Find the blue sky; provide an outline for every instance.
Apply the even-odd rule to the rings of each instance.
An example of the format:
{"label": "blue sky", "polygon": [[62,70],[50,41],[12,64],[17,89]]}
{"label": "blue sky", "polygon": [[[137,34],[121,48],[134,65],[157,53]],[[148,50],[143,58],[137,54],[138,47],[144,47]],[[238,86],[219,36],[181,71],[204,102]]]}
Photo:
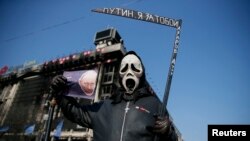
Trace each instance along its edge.
{"label": "blue sky", "polygon": [[140,55],[146,68],[147,78],[160,97],[163,96],[172,49],[175,35],[175,29],[160,25],[114,16],[95,13],[89,11],[94,8],[113,7],[121,7],[154,14],[171,18],[184,20],[181,32],[180,45],[171,88],[168,107],[176,125],[186,141],[198,141],[207,140],[207,124],[250,124],[250,74],[250,54],[250,27],[250,3],[246,0],[167,0],[90,0],[14,0],[10,1],[6,0],[0,0],[0,45],[1,49],[0,56],[0,67],[5,65],[12,66],[20,65],[27,61],[34,60],[40,63],[80,51],[94,49],[93,39],[96,32],[111,27],[116,28],[124,40],[127,50],[134,50]]}

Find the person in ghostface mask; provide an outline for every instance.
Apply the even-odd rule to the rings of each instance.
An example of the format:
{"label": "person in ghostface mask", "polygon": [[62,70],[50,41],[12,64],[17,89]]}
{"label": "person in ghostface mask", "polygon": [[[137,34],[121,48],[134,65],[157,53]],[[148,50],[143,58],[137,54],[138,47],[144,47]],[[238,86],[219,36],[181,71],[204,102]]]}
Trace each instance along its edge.
{"label": "person in ghostface mask", "polygon": [[134,51],[130,51],[122,58],[119,71],[119,77],[120,87],[112,94],[111,98],[89,105],[81,105],[73,98],[62,95],[62,90],[66,89],[67,85],[67,79],[61,75],[54,78],[51,83],[51,88],[56,98],[58,104],[61,108],[65,117],[66,117],[73,122],[85,127],[93,129],[93,140],[96,141],[153,141],[156,135],[159,141],[177,141],[177,135],[166,110],[166,116],[163,117],[157,116],[158,111],[161,103],[157,96],[150,92],[148,83],[146,82],[145,73],[145,69],[139,56]]}

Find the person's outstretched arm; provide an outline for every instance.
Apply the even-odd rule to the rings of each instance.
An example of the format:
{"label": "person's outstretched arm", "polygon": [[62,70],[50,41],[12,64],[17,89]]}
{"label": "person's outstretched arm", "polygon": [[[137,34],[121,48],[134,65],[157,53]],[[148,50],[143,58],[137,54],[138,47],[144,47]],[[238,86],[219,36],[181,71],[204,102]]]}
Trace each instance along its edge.
{"label": "person's outstretched arm", "polygon": [[60,75],[59,75],[57,76],[56,76],[52,79],[50,89],[51,89],[51,93],[56,100],[57,103],[61,109],[65,117],[71,121],[80,125],[88,128],[92,128],[92,118],[93,120],[95,113],[96,115],[102,103],[96,103],[92,105],[85,105],[83,106],[78,103],[75,99],[71,97],[65,96],[61,93],[67,89],[67,80],[64,76]]}

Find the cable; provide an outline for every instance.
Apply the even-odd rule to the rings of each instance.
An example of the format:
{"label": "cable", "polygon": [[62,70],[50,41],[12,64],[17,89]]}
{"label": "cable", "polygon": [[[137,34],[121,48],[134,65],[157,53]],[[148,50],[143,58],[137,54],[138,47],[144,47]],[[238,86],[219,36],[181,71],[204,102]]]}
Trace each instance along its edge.
{"label": "cable", "polygon": [[16,40],[24,37],[31,36],[40,32],[42,32],[56,28],[61,27],[59,26],[63,26],[67,24],[68,24],[81,20],[85,18],[86,17],[82,16],[71,20],[68,20],[58,24],[56,24],[49,26],[43,28],[37,31],[29,32],[30,33],[25,33],[25,34],[13,37],[3,40],[3,42],[8,42]]}

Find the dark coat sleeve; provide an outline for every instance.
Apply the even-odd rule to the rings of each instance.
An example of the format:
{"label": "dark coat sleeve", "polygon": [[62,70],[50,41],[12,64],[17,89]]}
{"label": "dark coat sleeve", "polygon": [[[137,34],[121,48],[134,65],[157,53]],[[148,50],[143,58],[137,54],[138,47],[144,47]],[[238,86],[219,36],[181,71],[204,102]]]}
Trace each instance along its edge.
{"label": "dark coat sleeve", "polygon": [[[160,135],[160,141],[178,141],[178,136],[172,121],[173,120],[169,119],[169,113],[167,109],[165,108],[167,107],[164,107],[165,115],[169,120],[169,128],[168,128],[166,133],[162,135]],[[162,105],[161,101],[159,106],[163,106]],[[160,109],[160,108],[161,107],[157,108]]]}
{"label": "dark coat sleeve", "polygon": [[97,103],[90,105],[80,105],[75,99],[71,97],[64,96],[59,99],[58,100],[58,104],[60,107],[65,117],[71,121],[80,125],[84,127],[91,128],[92,128],[92,121],[95,117],[99,110],[102,104],[103,103]]}
{"label": "dark coat sleeve", "polygon": [[161,134],[160,141],[178,141],[178,137],[176,133],[175,129],[172,124],[168,125],[170,126],[169,129],[169,130],[166,134],[162,135]]}

